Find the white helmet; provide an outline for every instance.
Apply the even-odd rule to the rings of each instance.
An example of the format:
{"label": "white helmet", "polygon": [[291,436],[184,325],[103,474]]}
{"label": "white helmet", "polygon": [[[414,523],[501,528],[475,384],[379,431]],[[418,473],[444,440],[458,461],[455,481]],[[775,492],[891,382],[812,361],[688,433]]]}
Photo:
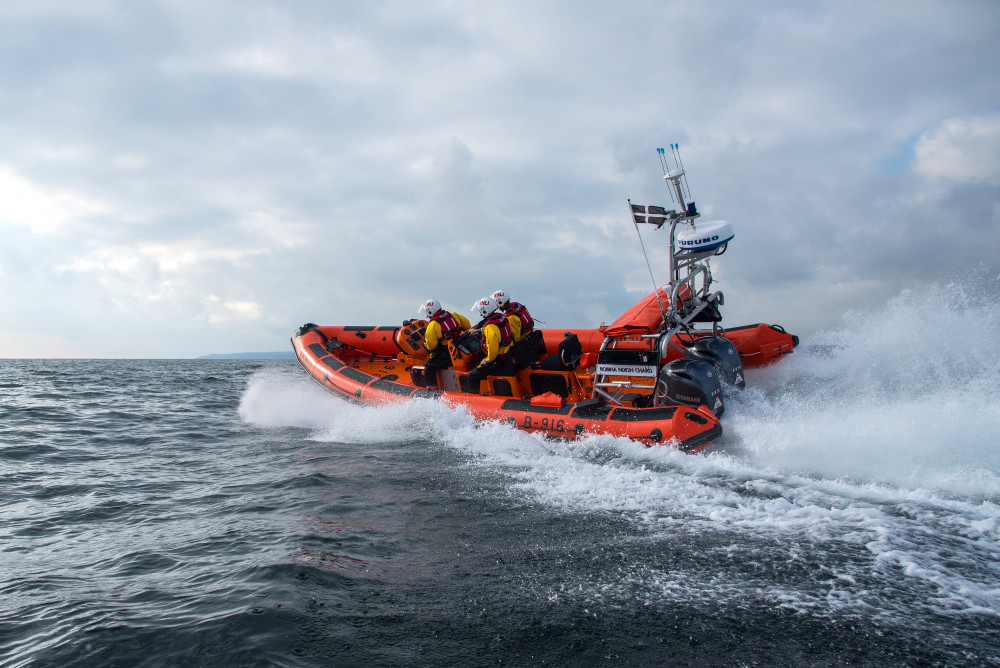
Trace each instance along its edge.
{"label": "white helmet", "polygon": [[498,306],[496,301],[491,297],[484,297],[475,304],[472,309],[474,312],[478,312],[481,318],[486,318],[497,310]]}
{"label": "white helmet", "polygon": [[491,296],[497,303],[500,308],[506,308],[510,302],[510,298],[509,294],[502,290],[496,290]]}
{"label": "white helmet", "polygon": [[437,300],[432,298],[425,301],[418,310],[418,314],[423,316],[429,319],[431,316],[442,308],[440,302]]}

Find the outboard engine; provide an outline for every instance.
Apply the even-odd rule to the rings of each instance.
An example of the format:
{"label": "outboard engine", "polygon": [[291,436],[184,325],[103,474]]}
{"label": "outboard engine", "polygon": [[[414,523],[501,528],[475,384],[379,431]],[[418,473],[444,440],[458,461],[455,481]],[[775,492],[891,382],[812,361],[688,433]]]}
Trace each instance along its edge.
{"label": "outboard engine", "polygon": [[723,383],[741,390],[745,388],[745,383],[743,369],[738,350],[730,340],[715,336],[705,336],[695,339],[686,352],[689,357],[709,363],[717,369]]}
{"label": "outboard engine", "polygon": [[718,418],[725,411],[722,396],[722,385],[719,372],[713,365],[705,361],[691,358],[683,358],[669,363],[660,370],[654,394],[654,406],[685,404],[694,406],[707,405]]}

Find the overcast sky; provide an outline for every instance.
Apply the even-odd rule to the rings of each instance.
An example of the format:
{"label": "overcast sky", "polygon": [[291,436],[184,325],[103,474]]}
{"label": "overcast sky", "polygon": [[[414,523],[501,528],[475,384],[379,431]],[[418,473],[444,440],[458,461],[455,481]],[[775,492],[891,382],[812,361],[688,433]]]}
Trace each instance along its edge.
{"label": "overcast sky", "polygon": [[[804,336],[837,324],[843,314],[928,283],[950,279],[962,265],[1000,272],[1000,1],[623,1],[225,1],[3,0],[0,20],[0,357],[191,357],[208,353],[285,350],[291,333],[300,324],[399,324],[430,296],[467,315],[475,299],[503,287],[548,326],[585,327],[611,321],[652,288],[625,201],[670,205],[655,149],[677,141],[703,220],[728,219],[737,236],[712,268],[726,297],[725,325],[774,321]],[[665,232],[644,231],[657,282],[665,281]]]}

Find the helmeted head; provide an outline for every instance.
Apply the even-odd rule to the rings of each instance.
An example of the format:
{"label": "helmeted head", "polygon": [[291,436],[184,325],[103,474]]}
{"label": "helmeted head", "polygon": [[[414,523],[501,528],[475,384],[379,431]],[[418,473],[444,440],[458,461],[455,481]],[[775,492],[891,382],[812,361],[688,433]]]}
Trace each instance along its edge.
{"label": "helmeted head", "polygon": [[501,309],[506,309],[510,302],[510,295],[503,290],[496,290],[491,296],[497,303]]}
{"label": "helmeted head", "polygon": [[418,310],[418,314],[428,319],[435,313],[443,308],[438,300],[432,298],[425,301]]}
{"label": "helmeted head", "polygon": [[477,312],[481,318],[486,318],[497,310],[498,306],[497,302],[491,297],[484,297],[477,302],[473,307],[473,312]]}

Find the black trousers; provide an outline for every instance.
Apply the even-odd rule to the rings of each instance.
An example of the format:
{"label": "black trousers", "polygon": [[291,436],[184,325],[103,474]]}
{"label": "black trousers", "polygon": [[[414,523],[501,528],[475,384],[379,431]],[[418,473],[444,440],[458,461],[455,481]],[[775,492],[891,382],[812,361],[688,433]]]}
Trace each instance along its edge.
{"label": "black trousers", "polygon": [[515,371],[519,371],[532,365],[540,356],[545,354],[545,348],[543,336],[541,332],[536,330],[531,332],[523,339],[512,347],[508,354],[512,358]]}
{"label": "black trousers", "polygon": [[468,375],[470,379],[479,380],[483,379],[490,375],[498,376],[507,375],[512,375],[516,372],[508,353],[499,356],[492,362],[479,365],[470,371]]}
{"label": "black trousers", "polygon": [[447,368],[452,365],[452,360],[447,346],[443,341],[435,350],[431,351],[430,356],[424,366],[424,374],[426,381],[427,387],[437,387],[437,376],[436,374],[438,370]]}

